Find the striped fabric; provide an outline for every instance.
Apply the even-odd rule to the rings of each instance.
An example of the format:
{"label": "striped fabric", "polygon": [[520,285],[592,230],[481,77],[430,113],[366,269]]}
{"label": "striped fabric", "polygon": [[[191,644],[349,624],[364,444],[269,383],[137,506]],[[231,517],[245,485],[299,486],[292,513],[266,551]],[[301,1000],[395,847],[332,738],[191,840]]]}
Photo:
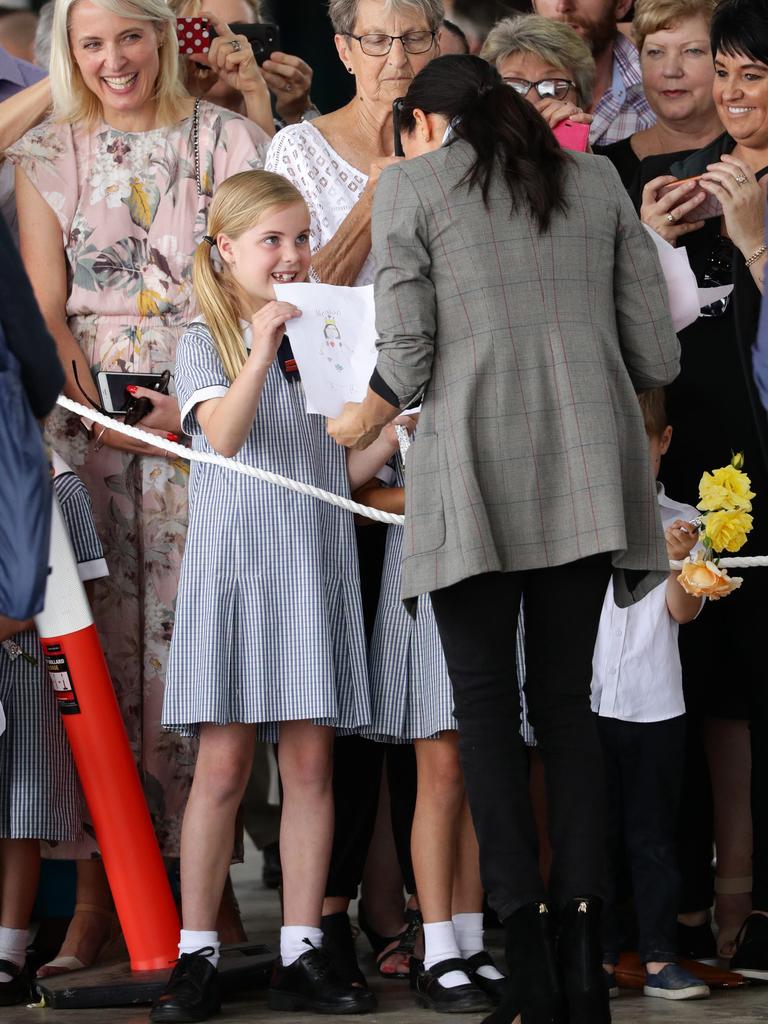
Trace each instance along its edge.
{"label": "striped fabric", "polygon": [[[452,689],[429,596],[418,598],[415,620],[406,610],[400,597],[403,528],[390,526],[387,537],[379,602],[369,653],[369,674],[371,698],[371,725],[361,732],[371,738],[389,742],[437,737],[441,732],[458,728],[453,712]],[[533,731],[528,722],[524,693],[525,671],[525,639],[523,613],[521,609],[516,640],[517,681],[523,710],[521,733],[527,745],[536,745]],[[404,475],[400,459],[395,457],[390,464],[394,471],[393,486],[404,487]]]}
{"label": "striped fabric", "polygon": [[[347,732],[368,724],[370,715],[359,578],[352,515],[325,503],[213,466],[193,464],[189,488],[190,521],[180,580],[162,716],[163,726],[186,735],[197,735],[199,723],[257,723],[259,739],[277,742],[280,721],[309,720]],[[307,415],[301,382],[286,380],[276,360],[268,372],[252,430],[238,457],[241,461],[347,496],[349,492],[344,451],[328,438],[324,418]],[[213,451],[196,420],[195,407],[199,401],[226,394],[228,383],[207,326],[195,320],[179,342],[175,378],[183,426],[197,451]]]}
{"label": "striped fabric", "polygon": [[[402,556],[403,528],[390,525],[387,534],[379,602],[369,653],[369,673],[371,700],[371,726],[363,732],[372,738],[389,742],[430,738],[458,727],[454,717],[451,685],[429,596],[418,598],[415,620],[406,610],[400,597],[400,568]],[[397,456],[390,464],[395,471],[394,486],[402,487],[404,483],[401,460]]]}
{"label": "striped fabric", "polygon": [[[23,656],[11,657],[5,648],[0,648],[0,698],[7,720],[6,730],[0,737],[0,838],[16,839],[29,838],[56,842],[75,841],[81,838],[84,813],[84,802],[35,630],[27,630],[12,639],[36,664],[32,665]],[[100,543],[94,525],[88,492],[79,478],[65,467],[65,471],[54,478],[54,487],[73,546],[81,578],[90,579],[107,574]]]}

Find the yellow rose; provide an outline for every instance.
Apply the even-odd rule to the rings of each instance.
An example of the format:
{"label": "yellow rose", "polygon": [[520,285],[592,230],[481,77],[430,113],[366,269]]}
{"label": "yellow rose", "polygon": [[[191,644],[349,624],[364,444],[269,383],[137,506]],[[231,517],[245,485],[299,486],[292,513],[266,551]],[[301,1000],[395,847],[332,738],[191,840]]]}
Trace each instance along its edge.
{"label": "yellow rose", "polygon": [[747,475],[732,465],[714,470],[712,474],[705,472],[702,477],[699,486],[700,501],[697,508],[704,511],[715,511],[721,509],[751,511],[751,499],[756,495],[750,490],[751,482]]}
{"label": "yellow rose", "polygon": [[728,576],[727,570],[721,570],[712,561],[692,561],[688,558],[683,562],[681,574],[676,578],[684,590],[690,595],[698,597],[705,597],[711,600],[717,600],[725,596],[741,586],[743,579],[738,577],[732,578]]}
{"label": "yellow rose", "polygon": [[753,522],[752,516],[746,512],[740,511],[716,511],[708,514],[705,519],[705,535],[711,542],[711,547],[716,551],[724,551],[737,552],[746,542],[748,533],[752,530]]}

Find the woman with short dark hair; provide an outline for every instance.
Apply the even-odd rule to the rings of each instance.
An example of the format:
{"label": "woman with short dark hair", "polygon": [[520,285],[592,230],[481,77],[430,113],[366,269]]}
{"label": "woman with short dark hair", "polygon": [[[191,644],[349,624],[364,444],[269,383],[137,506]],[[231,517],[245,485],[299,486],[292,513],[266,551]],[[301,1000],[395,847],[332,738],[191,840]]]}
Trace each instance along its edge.
{"label": "woman with short dark hair", "polygon": [[[652,243],[640,225],[613,166],[586,154],[565,154],[537,110],[506,86],[495,69],[475,56],[438,58],[415,77],[402,106],[403,144],[408,160],[384,172],[378,186],[373,223],[379,356],[364,403],[348,405],[328,428],[340,444],[365,448],[399,411],[422,399],[419,433],[406,465],[406,505],[402,597],[430,593],[451,677],[465,780],[480,844],[483,882],[504,924],[510,980],[506,1000],[489,1020],[505,1024],[521,1013],[524,1024],[600,1024],[611,1019],[601,966],[600,911],[604,882],[603,778],[599,744],[589,704],[593,649],[605,590],[612,572],[618,600],[627,604],[644,595],[668,567],[637,389],[668,384],[677,373],[679,349],[667,308],[666,290]],[[515,675],[514,633],[521,597],[526,607],[527,701],[547,773],[554,860],[548,892],[540,878]],[[560,913],[557,955],[550,909]]]}

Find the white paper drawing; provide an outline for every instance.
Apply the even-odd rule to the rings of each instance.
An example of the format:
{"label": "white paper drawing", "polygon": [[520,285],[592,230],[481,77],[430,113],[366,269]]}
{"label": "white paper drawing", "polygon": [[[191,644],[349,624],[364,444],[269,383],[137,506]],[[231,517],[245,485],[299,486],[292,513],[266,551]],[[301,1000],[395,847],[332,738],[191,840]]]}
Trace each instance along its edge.
{"label": "white paper drawing", "polygon": [[376,337],[373,286],[351,287],[304,283],[300,284],[275,284],[275,292],[278,299],[292,303],[303,311],[300,318],[289,321],[286,328],[305,391],[307,412],[332,418],[338,415],[346,401],[362,401],[365,396],[372,371],[376,362]]}

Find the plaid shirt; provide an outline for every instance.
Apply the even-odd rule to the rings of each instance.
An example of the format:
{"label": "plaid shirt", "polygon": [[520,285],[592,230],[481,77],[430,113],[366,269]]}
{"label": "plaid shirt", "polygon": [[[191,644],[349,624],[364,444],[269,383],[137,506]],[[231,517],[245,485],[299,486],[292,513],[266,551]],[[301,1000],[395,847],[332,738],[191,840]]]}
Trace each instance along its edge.
{"label": "plaid shirt", "polygon": [[590,130],[590,144],[607,145],[624,139],[639,131],[649,127],[655,123],[655,117],[644,95],[637,48],[621,33],[617,32],[614,47],[613,80],[610,87],[602,97],[593,111],[593,120]]}

